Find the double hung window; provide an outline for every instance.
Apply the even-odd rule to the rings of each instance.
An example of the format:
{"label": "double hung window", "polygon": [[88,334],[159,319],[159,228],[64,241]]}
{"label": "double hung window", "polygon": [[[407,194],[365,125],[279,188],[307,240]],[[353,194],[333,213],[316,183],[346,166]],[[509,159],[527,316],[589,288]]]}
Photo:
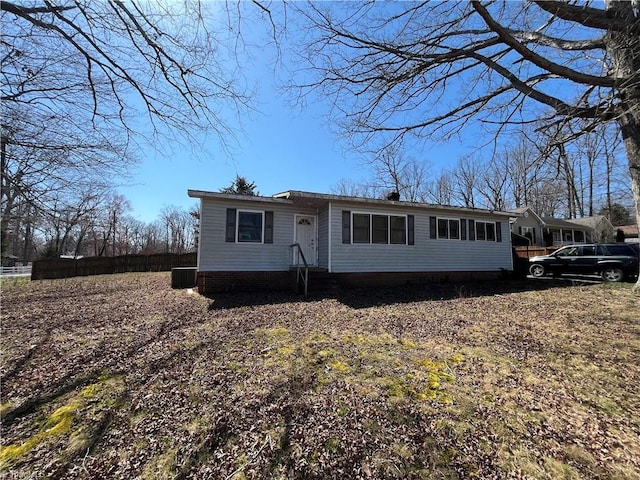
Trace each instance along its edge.
{"label": "double hung window", "polygon": [[241,210],[233,208],[228,208],[226,212],[226,227],[225,242],[252,243],[273,243],[273,225],[274,211],[261,211]]}
{"label": "double hung window", "polygon": [[496,224],[493,222],[487,222],[475,221],[476,236],[476,240],[483,241],[481,240],[490,241],[496,241]]}
{"label": "double hung window", "polygon": [[240,242],[254,242],[258,243],[262,242],[263,234],[263,212],[238,211],[238,218],[237,241]]}
{"label": "double hung window", "polygon": [[437,226],[438,238],[443,239],[460,239],[460,220],[456,219],[438,218]]}
{"label": "double hung window", "polygon": [[440,218],[432,215],[429,219],[429,238],[434,239],[449,239],[467,241],[483,241],[502,242],[501,222],[486,222],[469,219]]}

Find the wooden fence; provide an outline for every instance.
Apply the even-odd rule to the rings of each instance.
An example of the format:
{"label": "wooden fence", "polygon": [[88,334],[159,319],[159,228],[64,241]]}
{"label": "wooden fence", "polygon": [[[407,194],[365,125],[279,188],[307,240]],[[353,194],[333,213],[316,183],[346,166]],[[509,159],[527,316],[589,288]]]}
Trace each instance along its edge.
{"label": "wooden fence", "polygon": [[548,255],[552,253],[562,246],[557,245],[555,246],[546,247],[540,246],[519,246],[513,247],[514,253],[517,258],[525,258],[527,259],[535,256]]}
{"label": "wooden fence", "polygon": [[31,280],[66,278],[70,277],[131,272],[168,271],[176,267],[195,267],[197,262],[196,253],[178,254],[162,253],[164,254],[140,255],[130,255],[111,257],[87,257],[76,259],[68,259],[62,258],[39,260],[33,262]]}

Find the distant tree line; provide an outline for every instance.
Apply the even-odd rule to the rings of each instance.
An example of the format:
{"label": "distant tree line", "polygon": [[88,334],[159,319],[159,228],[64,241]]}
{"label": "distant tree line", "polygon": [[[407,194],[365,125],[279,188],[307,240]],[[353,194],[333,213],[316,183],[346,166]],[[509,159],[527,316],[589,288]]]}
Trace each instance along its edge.
{"label": "distant tree line", "polygon": [[[199,220],[199,211],[196,205],[188,209],[172,205],[164,206],[157,219],[147,223],[131,216],[132,206],[128,199],[112,190],[99,188],[95,184],[92,189],[66,189],[53,196],[53,201],[32,203],[29,197],[17,192],[11,195],[15,197],[14,206],[3,215],[3,261],[23,263],[46,258],[90,256],[102,257],[135,254],[174,253],[179,254],[197,251]],[[228,187],[220,189],[221,193],[241,195],[259,195],[255,183],[238,174]]]}
{"label": "distant tree line", "polygon": [[131,254],[184,253],[195,251],[197,244],[198,213],[196,208],[188,209],[175,206],[165,206],[155,221],[145,222],[131,216],[131,203],[123,196],[116,193],[107,192],[103,194],[87,194],[76,199],[77,203],[66,201],[52,202],[48,209],[36,208],[27,202],[22,202],[17,212],[5,221],[6,227],[2,252],[4,262],[28,262],[38,259],[66,256],[115,256]]}
{"label": "distant tree line", "polygon": [[446,205],[504,210],[528,206],[541,215],[563,218],[579,218],[601,214],[607,216],[614,226],[633,223],[633,200],[628,172],[624,160],[619,153],[620,142],[614,129],[595,129],[591,134],[582,136],[570,145],[553,145],[553,139],[540,134],[524,132],[503,150],[493,150],[489,156],[479,150],[477,154],[464,156],[452,162],[450,168],[435,173],[429,160],[417,160],[398,148],[388,148],[368,162],[369,176],[364,179],[343,179],[332,188],[335,193],[378,198],[383,198],[390,192],[399,192],[401,200]]}

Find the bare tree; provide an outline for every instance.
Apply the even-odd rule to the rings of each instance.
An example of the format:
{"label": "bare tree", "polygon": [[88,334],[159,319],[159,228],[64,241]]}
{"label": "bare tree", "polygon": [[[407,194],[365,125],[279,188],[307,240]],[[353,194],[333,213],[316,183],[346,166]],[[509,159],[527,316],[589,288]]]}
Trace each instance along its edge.
{"label": "bare tree", "polygon": [[571,124],[570,137],[557,138],[558,143],[566,144],[600,124],[616,122],[624,141],[637,215],[640,219],[640,13],[636,1],[608,0],[602,9],[587,3],[536,0],[529,2],[474,2],[377,3],[328,5],[312,4],[303,12],[313,28],[307,59],[320,77],[315,83],[303,85],[333,98],[336,111],[343,113],[343,123],[357,144],[374,140],[388,145],[401,141],[411,135],[423,138],[454,135],[474,119],[488,128],[495,126],[495,134],[508,132],[510,125],[531,124],[540,118],[552,129]]}
{"label": "bare tree", "polygon": [[[109,138],[108,133],[89,129],[83,133],[67,130],[68,121],[58,117],[42,118],[30,115],[27,108],[5,108],[3,101],[1,165],[2,190],[0,195],[2,210],[1,232],[4,240],[9,229],[21,221],[21,217],[27,210],[44,218],[59,215],[59,207],[61,203],[71,208],[90,190],[97,194],[107,189],[115,177],[126,175],[126,169],[131,163],[123,145],[117,143],[117,138]],[[3,251],[12,245],[3,241]],[[80,218],[85,214],[79,211]]]}
{"label": "bare tree", "polygon": [[248,99],[241,88],[241,81],[225,62],[221,52],[230,50],[224,43],[233,38],[224,33],[224,28],[214,31],[216,13],[221,13],[216,5],[196,2],[97,2],[85,0],[70,1],[57,5],[45,0],[32,0],[18,4],[7,0],[0,3],[3,37],[1,46],[2,72],[2,101],[29,107],[29,111],[65,117],[72,111],[79,116],[70,128],[94,128],[116,123],[129,132],[136,130],[132,115],[139,113],[132,106],[137,103],[146,114],[147,120],[156,127],[163,124],[187,134],[194,128],[209,128],[222,138],[233,133],[218,112],[221,101],[243,109]]}
{"label": "bare tree", "polygon": [[160,222],[166,227],[166,237],[167,251],[173,253],[185,253],[194,249],[195,245],[195,233],[196,219],[189,211],[179,207],[173,206],[165,206],[160,215]]}
{"label": "bare tree", "polygon": [[100,195],[90,191],[80,192],[76,198],[70,198],[67,194],[52,199],[46,214],[36,226],[45,238],[45,249],[40,255],[44,257],[57,257],[61,255],[72,255],[78,252],[78,243],[82,242],[87,229],[86,225],[96,215],[99,210],[101,199]]}
{"label": "bare tree", "polygon": [[397,193],[401,200],[415,202],[422,201],[426,196],[426,188],[429,167],[427,163],[406,155],[400,148],[395,148],[390,146],[382,151],[369,162],[373,176],[370,182],[373,191],[379,196],[385,197],[391,193]]}
{"label": "bare tree", "polygon": [[436,181],[435,181],[429,186],[427,199],[434,203],[440,205],[452,205],[453,202],[454,190],[453,182],[451,173],[445,170],[440,175]]}
{"label": "bare tree", "polygon": [[359,181],[349,178],[341,178],[336,184],[332,186],[331,191],[336,194],[339,195],[367,198],[376,198],[381,196],[381,193],[376,191],[376,189],[372,186],[370,181]]}
{"label": "bare tree", "polygon": [[487,164],[483,166],[483,170],[479,177],[478,195],[484,199],[483,203],[485,207],[495,210],[503,210],[507,209],[509,181],[509,169],[504,156],[495,156]]}
{"label": "bare tree", "polygon": [[[1,130],[2,148],[2,222],[0,230],[3,253],[11,222],[17,222],[26,205],[45,215],[58,215],[59,211],[48,211],[52,201],[66,203],[63,197],[76,198],[79,184],[104,186],[125,177],[142,141],[159,150],[173,142],[154,140],[192,140],[197,133],[212,132],[224,146],[234,135],[230,118],[220,114],[224,110],[239,113],[248,109],[250,96],[238,69],[234,67],[235,52],[243,45],[238,26],[241,20],[240,11],[225,5],[212,2],[136,2],[73,0],[57,3],[46,0],[27,0],[22,2],[0,1],[2,36],[0,43]],[[269,10],[253,3],[258,14],[271,18]]]}
{"label": "bare tree", "polygon": [[480,162],[468,156],[464,156],[459,159],[454,169],[453,174],[454,195],[462,206],[470,208],[476,208],[476,199],[477,190],[481,169]]}
{"label": "bare tree", "polygon": [[401,201],[420,202],[426,201],[429,168],[427,162],[419,161],[412,157],[406,157],[400,149],[389,147],[381,152],[368,162],[364,162],[363,166],[370,169],[370,178],[358,181],[351,179],[342,179],[332,188],[335,193],[352,196],[374,198],[386,198],[392,193],[397,193]]}

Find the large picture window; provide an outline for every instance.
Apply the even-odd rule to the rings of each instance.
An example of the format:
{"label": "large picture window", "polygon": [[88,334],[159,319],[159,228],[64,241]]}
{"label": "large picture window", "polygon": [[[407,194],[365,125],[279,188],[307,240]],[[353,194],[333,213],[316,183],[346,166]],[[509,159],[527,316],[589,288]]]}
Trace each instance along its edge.
{"label": "large picture window", "polygon": [[412,216],[388,215],[360,213],[352,213],[352,238],[353,243],[394,244],[407,244],[407,240],[408,218]]}
{"label": "large picture window", "polygon": [[457,239],[465,241],[483,241],[502,242],[501,222],[486,222],[469,219],[461,219],[439,218],[432,215],[429,219],[429,237],[432,239]]}

